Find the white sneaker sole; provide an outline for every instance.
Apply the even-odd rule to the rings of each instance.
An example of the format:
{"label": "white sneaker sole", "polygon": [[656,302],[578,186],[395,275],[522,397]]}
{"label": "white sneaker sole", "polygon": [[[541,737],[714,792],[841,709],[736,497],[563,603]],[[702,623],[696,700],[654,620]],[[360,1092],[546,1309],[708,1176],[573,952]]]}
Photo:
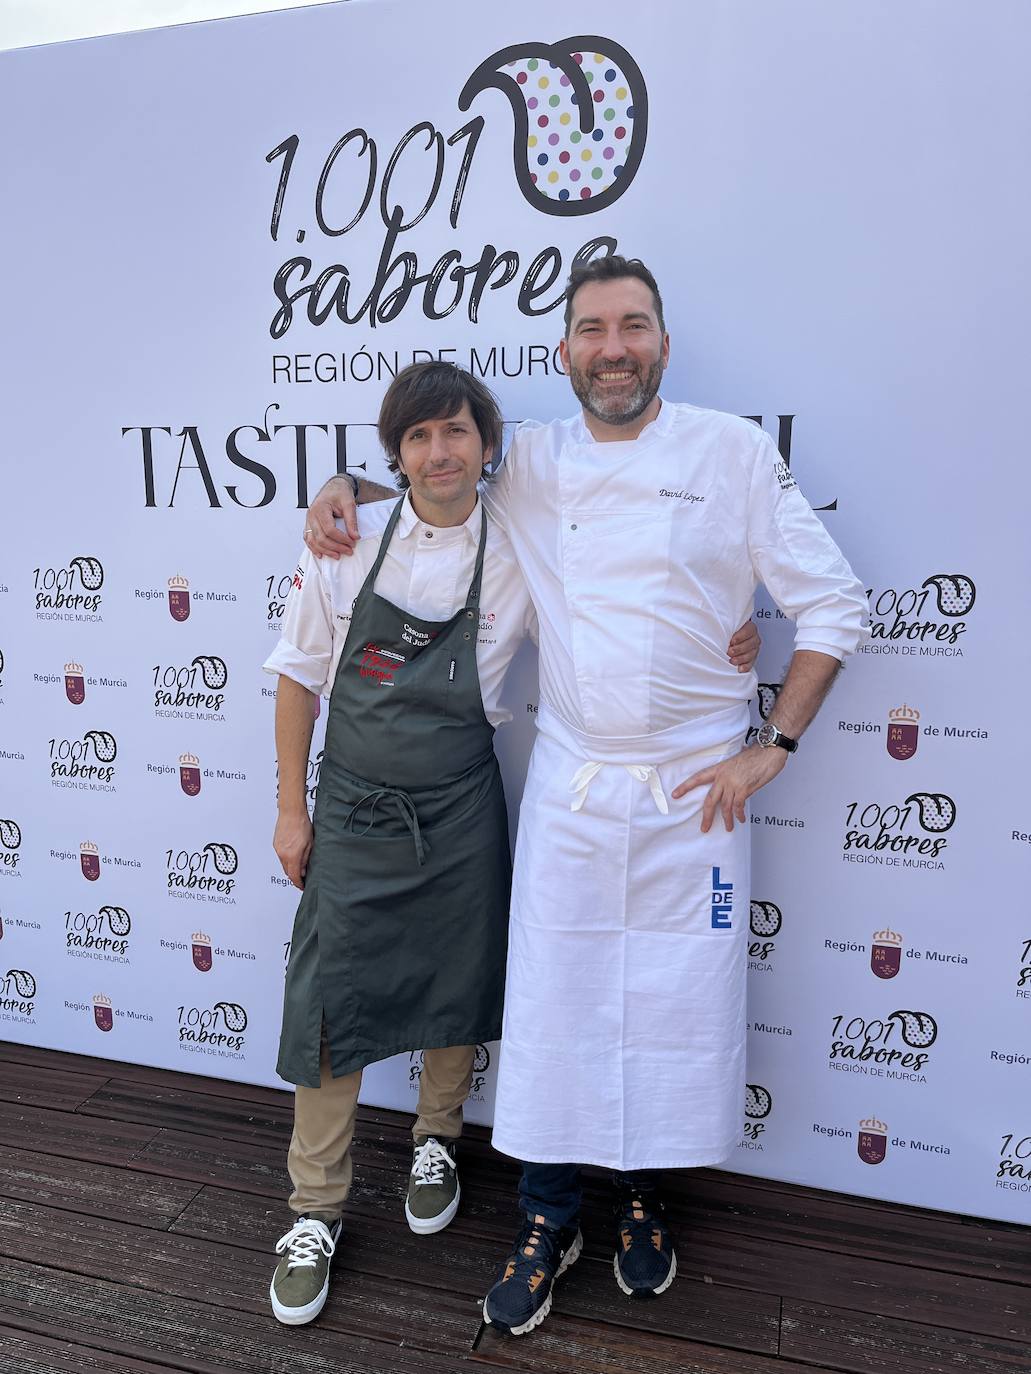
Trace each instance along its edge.
{"label": "white sneaker sole", "polygon": [[279,1302],[274,1291],[274,1280],[270,1287],[269,1294],[274,1315],[280,1323],[290,1325],[301,1325],[312,1321],[321,1311],[327,1299],[329,1288],[329,1274],[320,1292],[312,1302],[302,1307],[286,1307]]}
{"label": "white sneaker sole", "polygon": [[619,1269],[619,1254],[614,1255],[613,1266],[615,1278],[622,1292],[629,1297],[646,1298],[660,1295],[668,1289],[676,1276],[677,1271],[675,1251],[672,1255],[670,1270],[666,1278],[659,1287],[652,1289],[633,1289],[625,1283]]}
{"label": "white sneaker sole", "polygon": [[454,1218],[457,1212],[461,1196],[460,1184],[456,1183],[456,1193],[454,1198],[444,1211],[431,1218],[418,1218],[413,1215],[406,1199],[405,1208],[405,1216],[410,1229],[417,1234],[432,1234],[440,1231],[447,1227]]}
{"label": "white sneaker sole", "polygon": [[[507,1328],[509,1335],[518,1336],[530,1332],[542,1323],[550,1312],[553,1299],[554,1283],[581,1255],[583,1243],[582,1234],[578,1231],[577,1235],[556,1271],[551,1290],[541,1308],[524,1324]],[[483,1306],[483,1320],[488,1325],[494,1324],[487,1311],[485,1298]]]}

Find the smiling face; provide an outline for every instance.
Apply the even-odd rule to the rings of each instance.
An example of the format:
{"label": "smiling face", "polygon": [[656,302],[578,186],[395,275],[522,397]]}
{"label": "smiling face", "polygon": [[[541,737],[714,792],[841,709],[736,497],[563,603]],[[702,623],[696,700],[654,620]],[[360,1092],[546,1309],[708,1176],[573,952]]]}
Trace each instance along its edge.
{"label": "smiling face", "polygon": [[574,295],[568,336],[560,343],[560,355],[574,391],[588,417],[588,424],[597,437],[633,438],[637,434],[625,432],[628,427],[639,432],[658,412],[657,392],[669,355],[669,336],[661,329],[650,288],[635,276],[585,283]]}
{"label": "smiling face", "polygon": [[462,523],[471,514],[476,502],[477,488],[485,463],[490,459],[467,400],[453,416],[416,422],[406,429],[400,439],[398,465],[410,483],[413,506],[419,518],[430,524],[447,525]]}

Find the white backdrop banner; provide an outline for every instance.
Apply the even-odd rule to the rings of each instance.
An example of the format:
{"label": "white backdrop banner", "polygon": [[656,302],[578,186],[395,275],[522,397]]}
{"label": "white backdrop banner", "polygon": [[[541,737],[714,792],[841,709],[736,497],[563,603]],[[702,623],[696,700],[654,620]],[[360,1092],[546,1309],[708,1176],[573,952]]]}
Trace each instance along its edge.
{"label": "white backdrop banner", "polygon": [[[1020,762],[1029,661],[1023,636],[1029,486],[1022,434],[1026,365],[1029,93],[1023,67],[1031,16],[1019,0],[978,7],[873,0],[826,9],[821,0],[485,5],[468,0],[356,2],[0,54],[0,117],[11,132],[5,155],[4,527],[0,581],[0,1024],[12,1040],[274,1085],[283,970],[296,898],[271,851],[276,782],[272,724],[274,681],[260,671],[278,630],[309,495],[336,469],[386,476],[372,428],[386,384],[412,358],[449,357],[496,389],[509,422],[576,408],[557,361],[561,288],[572,262],[614,250],[645,259],[662,285],[673,348],[665,395],[752,417],[766,429],[870,590],[874,629],[781,779],[755,799],[749,1087],[733,1169],[855,1193],[1021,1221],[1031,1220],[1031,822]],[[498,736],[514,813],[537,710],[534,661],[524,652],[508,684],[516,720]],[[769,709],[791,652],[792,627],[764,600],[756,722]],[[368,1070],[366,1100],[408,1108],[421,1070],[418,1052]],[[480,1052],[469,1116],[490,1120],[497,1046]]]}

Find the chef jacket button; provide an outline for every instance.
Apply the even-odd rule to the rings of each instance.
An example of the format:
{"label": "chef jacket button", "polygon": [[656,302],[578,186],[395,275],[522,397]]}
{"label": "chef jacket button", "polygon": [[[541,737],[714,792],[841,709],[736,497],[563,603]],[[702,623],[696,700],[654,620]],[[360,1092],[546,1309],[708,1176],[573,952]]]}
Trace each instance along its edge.
{"label": "chef jacket button", "polygon": [[424,536],[428,539],[432,539],[433,535],[434,534],[430,531],[426,531]]}
{"label": "chef jacket button", "polygon": [[576,531],[578,527],[577,524],[574,523],[569,526],[572,531]]}

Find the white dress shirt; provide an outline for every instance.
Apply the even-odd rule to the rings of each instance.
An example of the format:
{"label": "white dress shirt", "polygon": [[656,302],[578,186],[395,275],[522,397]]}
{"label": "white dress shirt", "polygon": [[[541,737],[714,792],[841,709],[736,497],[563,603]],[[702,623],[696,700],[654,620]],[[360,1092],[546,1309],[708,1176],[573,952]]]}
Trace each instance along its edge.
{"label": "white dress shirt", "polygon": [[865,591],[799,489],[769,436],[751,421],[689,405],[663,402],[659,414],[636,440],[597,443],[580,415],[547,424],[525,423],[518,428],[501,471],[482,495],[491,513],[508,534],[536,606],[539,623],[541,703],[588,736],[642,737],[690,722],[709,721],[702,734],[730,738],[741,725],[745,703],[756,691],[755,673],[739,674],[727,658],[727,644],[737,627],[752,614],[754,590],[761,581],[784,614],[797,622],[796,647],[843,658],[868,635]]}
{"label": "white dress shirt", "polygon": [[[318,560],[304,548],[284,610],[281,639],[263,666],[270,674],[284,674],[318,695],[330,695],[350,622],[354,602],[376,558],[384,529],[396,504],[392,500],[363,505],[358,512],[360,538],[352,557]],[[464,606],[474,570],[481,529],[481,501],[463,525],[445,528],[428,525],[418,518],[406,494],[398,525],[381,567],[374,590],[382,597],[420,619],[444,622]],[[526,635],[536,633],[534,612],[525,584],[506,535],[488,518],[476,655],[484,712],[493,727],[511,719],[511,713],[498,706],[503,680],[510,661]]]}

